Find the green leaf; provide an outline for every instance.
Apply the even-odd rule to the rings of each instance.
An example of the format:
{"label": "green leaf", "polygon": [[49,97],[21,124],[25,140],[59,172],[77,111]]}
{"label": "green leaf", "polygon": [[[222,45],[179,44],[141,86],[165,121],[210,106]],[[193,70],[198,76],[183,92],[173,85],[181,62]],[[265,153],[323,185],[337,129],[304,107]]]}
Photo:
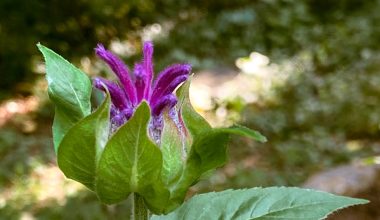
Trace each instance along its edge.
{"label": "green leaf", "polygon": [[241,126],[236,126],[228,128],[221,128],[211,129],[197,135],[192,145],[189,157],[186,164],[184,172],[182,176],[175,189],[175,193],[182,194],[186,193],[185,189],[195,182],[203,173],[208,171],[219,167],[225,164],[227,160],[227,147],[230,135],[231,134],[237,134],[247,136],[254,139],[262,142],[267,140],[266,138],[260,134],[260,133]]}
{"label": "green leaf", "polygon": [[[180,99],[178,106],[181,111],[184,123],[186,127],[190,132],[192,136],[192,143],[188,157],[183,167],[181,176],[171,189],[171,202],[177,205],[181,204],[189,187],[197,182],[200,177],[203,173],[221,166],[225,164],[227,160],[227,146],[230,134],[235,134],[245,136],[261,142],[265,142],[266,138],[256,131],[251,130],[245,127],[237,125],[229,128],[219,128],[213,129],[199,114],[195,112],[190,103],[188,93],[190,82],[189,80],[178,90],[179,101]],[[174,204],[171,208],[176,206]]]}
{"label": "green leaf", "polygon": [[56,114],[54,119],[53,128],[53,135],[55,151],[57,152],[58,147],[65,133],[78,121],[91,113],[91,105],[90,101],[91,91],[91,81],[83,72],[74,66],[52,50],[38,43],[37,46],[44,56],[46,64],[46,77],[48,84],[48,91],[49,97],[55,105]]}
{"label": "green leaf", "polygon": [[96,183],[96,190],[98,195],[102,202],[109,204],[115,203],[126,199],[130,193],[135,192],[144,197],[147,204],[153,211],[158,212],[164,206],[168,196],[168,192],[163,189],[160,175],[162,168],[162,155],[160,149],[152,143],[148,136],[148,124],[150,117],[150,108],[144,101],[138,108],[131,119],[128,122],[118,129],[108,142],[99,161]]}
{"label": "green leaf", "polygon": [[323,192],[292,187],[288,188],[284,187],[271,187],[269,188],[257,188],[237,190],[228,190],[215,193],[215,192],[198,195],[193,197],[173,212],[165,216],[153,216],[151,220],[191,220],[228,219],[244,220],[248,219],[267,220],[275,220],[279,219],[290,220],[298,219],[311,220],[324,219],[329,214],[336,210],[354,205],[368,203],[367,200],[338,196]]}
{"label": "green leaf", "polygon": [[167,211],[181,204],[186,195],[186,193],[189,187],[197,182],[201,175],[206,172],[222,166],[227,162],[227,146],[230,134],[238,134],[251,137],[256,140],[262,141],[266,140],[264,136],[257,132],[241,126],[235,126],[230,128],[218,128],[209,130],[198,135],[192,144],[190,153],[185,165],[181,176],[178,181],[171,190],[171,204],[167,210]]}
{"label": "green leaf", "polygon": [[209,132],[213,129],[206,120],[194,110],[190,102],[189,95],[189,90],[191,81],[191,77],[178,89],[177,94],[178,100],[177,107],[179,110],[184,124],[187,130],[192,136],[188,135],[186,142],[187,144],[191,145],[191,148],[187,150],[190,152],[187,156],[186,162],[182,168],[182,173],[180,177],[176,183],[172,186],[171,191],[171,198],[170,196],[171,205],[165,211],[170,211],[175,208],[179,206],[183,201],[187,192],[188,188],[196,182],[201,175],[200,169],[198,163],[200,160],[199,156],[194,151],[192,142],[198,139],[200,134]]}
{"label": "green leaf", "polygon": [[211,127],[207,121],[200,115],[194,110],[190,102],[189,95],[189,91],[191,80],[192,79],[189,79],[178,89],[177,94],[178,100],[179,100],[177,105],[181,112],[182,117],[186,127],[190,132],[192,134],[193,138],[197,135],[201,133],[210,129],[211,129]]}
{"label": "green leaf", "polygon": [[162,174],[163,180],[165,185],[169,186],[173,183],[180,177],[186,157],[187,153],[187,148],[185,138],[178,129],[179,129],[174,122],[169,116],[169,112],[165,111],[163,115],[164,121],[164,125],[163,130],[161,136],[161,150],[163,157],[163,167]]}
{"label": "green leaf", "polygon": [[251,130],[242,126],[237,126],[227,128],[218,128],[207,131],[202,133],[198,135],[194,142],[192,146],[189,160],[195,160],[194,164],[198,167],[201,173],[217,168],[225,164],[227,159],[227,153],[226,155],[228,141],[231,134],[235,134],[245,136],[261,142],[265,142],[266,138],[256,131]]}
{"label": "green leaf", "polygon": [[239,125],[234,125],[234,126],[227,128],[217,128],[214,130],[219,130],[219,131],[231,134],[234,134],[247,137],[252,139],[263,143],[267,141],[266,137],[261,134],[257,131],[255,131],[246,127]]}
{"label": "green leaf", "polygon": [[89,189],[94,190],[96,170],[97,163],[103,149],[107,142],[110,128],[109,118],[110,106],[110,98],[108,93],[102,105],[97,110],[74,125],[66,134],[62,140],[59,149],[58,147],[57,157],[58,165],[63,172],[68,178],[73,179],[87,186]]}
{"label": "green leaf", "polygon": [[192,146],[192,151],[190,154],[189,161],[194,160],[194,162],[190,163],[198,168],[199,176],[203,173],[209,170],[214,169],[221,166],[225,164],[227,157],[226,150],[227,152],[227,145],[230,137],[228,133],[223,130],[215,129],[202,133],[194,142]]}

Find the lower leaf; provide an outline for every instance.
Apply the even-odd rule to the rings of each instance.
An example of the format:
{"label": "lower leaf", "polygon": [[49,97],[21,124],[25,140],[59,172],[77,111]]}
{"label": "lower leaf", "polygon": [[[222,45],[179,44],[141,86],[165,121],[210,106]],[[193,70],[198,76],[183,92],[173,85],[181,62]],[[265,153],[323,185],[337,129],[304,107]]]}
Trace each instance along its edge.
{"label": "lower leaf", "polygon": [[233,219],[278,220],[276,219],[291,220],[298,219],[311,220],[324,219],[331,213],[339,209],[354,205],[369,203],[367,200],[338,196],[324,192],[293,187],[270,187],[268,188],[257,188],[237,190],[228,190],[220,192],[215,192],[197,195],[191,198],[179,208],[165,216],[153,216],[151,220],[186,220]]}

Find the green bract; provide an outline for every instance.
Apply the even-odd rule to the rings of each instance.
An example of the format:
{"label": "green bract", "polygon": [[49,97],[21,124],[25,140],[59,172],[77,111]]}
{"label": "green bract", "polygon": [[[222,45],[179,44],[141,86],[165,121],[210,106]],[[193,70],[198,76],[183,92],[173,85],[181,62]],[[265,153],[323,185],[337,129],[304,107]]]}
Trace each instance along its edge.
{"label": "green bract", "polygon": [[148,128],[151,118],[151,110],[148,104],[144,101],[139,105],[130,119],[115,131],[111,132],[110,113],[111,101],[108,92],[101,105],[91,112],[90,98],[91,94],[91,84],[89,78],[83,73],[50,49],[38,44],[38,47],[45,57],[49,96],[55,106],[56,113],[53,126],[54,145],[57,155],[58,165],[66,176],[81,183],[96,193],[100,200],[107,204],[113,204],[126,199],[131,193],[135,193],[143,198],[147,207],[155,214],[165,214],[179,208],[169,216],[153,217],[158,219],[274,219],[280,216],[284,219],[307,216],[305,219],[322,218],[333,210],[354,204],[361,204],[366,201],[334,196],[329,194],[292,188],[273,188],[263,189],[259,188],[208,194],[195,197],[183,206],[178,208],[183,203],[189,187],[195,184],[204,173],[224,165],[227,159],[226,152],[227,143],[231,134],[245,136],[264,143],[267,139],[257,132],[241,126],[235,126],[227,128],[212,128],[192,107],[189,100],[189,80],[177,90],[178,102],[176,108],[180,113],[185,132],[180,132],[167,111],[163,113],[164,124],[158,146],[149,136]]}
{"label": "green bract", "polygon": [[91,83],[89,78],[80,70],[64,59],[53,51],[38,43],[38,47],[44,56],[46,63],[46,77],[48,84],[48,90],[49,98],[55,103],[55,115],[53,127],[53,137],[55,150],[57,151],[59,145],[63,137],[70,128],[78,121],[91,113],[91,106],[90,102],[91,90]]}

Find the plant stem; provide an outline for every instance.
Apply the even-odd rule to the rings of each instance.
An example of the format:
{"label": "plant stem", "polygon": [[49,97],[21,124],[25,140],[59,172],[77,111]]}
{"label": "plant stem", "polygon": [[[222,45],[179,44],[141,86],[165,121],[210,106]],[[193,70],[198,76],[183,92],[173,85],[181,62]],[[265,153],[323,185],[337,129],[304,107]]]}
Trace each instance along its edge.
{"label": "plant stem", "polygon": [[144,199],[142,197],[135,193],[133,193],[132,196],[133,196],[132,207],[132,220],[148,220],[149,218],[149,212],[147,208],[144,203]]}

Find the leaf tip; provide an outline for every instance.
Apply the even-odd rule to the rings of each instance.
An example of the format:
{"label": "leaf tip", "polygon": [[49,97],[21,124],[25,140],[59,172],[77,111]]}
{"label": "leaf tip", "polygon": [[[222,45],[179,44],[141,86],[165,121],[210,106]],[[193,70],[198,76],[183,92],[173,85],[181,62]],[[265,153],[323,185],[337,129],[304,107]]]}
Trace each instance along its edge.
{"label": "leaf tip", "polygon": [[262,143],[264,143],[268,141],[268,139],[264,136],[260,134],[261,136],[259,140],[258,141]]}
{"label": "leaf tip", "polygon": [[259,132],[246,127],[241,125],[236,124],[229,128],[226,128],[232,133],[233,133],[247,137],[257,141],[261,143],[263,143],[267,142],[267,138]]}
{"label": "leaf tip", "polygon": [[38,49],[39,49],[42,53],[44,49],[45,51],[46,47],[39,42],[36,44],[36,45]]}
{"label": "leaf tip", "polygon": [[147,109],[150,113],[151,110],[149,105],[147,101],[145,100],[144,100],[139,104],[138,108],[141,108],[145,110],[146,111]]}
{"label": "leaf tip", "polygon": [[328,213],[322,218],[320,219],[327,219],[327,217],[335,213],[336,213],[341,210],[351,207],[355,206],[360,205],[368,204],[370,201],[365,199],[361,199],[348,197],[341,196],[339,196],[347,199],[347,203],[343,205],[342,206],[335,209]]}

